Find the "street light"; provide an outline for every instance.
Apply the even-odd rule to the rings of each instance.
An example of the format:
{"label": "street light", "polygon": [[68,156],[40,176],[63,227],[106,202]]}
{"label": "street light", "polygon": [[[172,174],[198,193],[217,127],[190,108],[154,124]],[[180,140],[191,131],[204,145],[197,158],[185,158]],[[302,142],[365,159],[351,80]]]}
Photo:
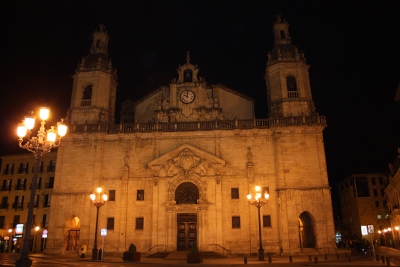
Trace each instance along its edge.
{"label": "street light", "polygon": [[106,193],[101,194],[102,190],[103,189],[99,186],[96,190],[97,193],[95,195],[94,191],[90,196],[92,203],[96,208],[96,221],[95,232],[94,243],[94,247],[92,251],[92,260],[96,260],[98,259],[97,238],[98,224],[98,220],[99,210],[102,205],[104,205],[108,198]]}
{"label": "street light", "polygon": [[259,251],[258,249],[259,255],[259,259],[260,261],[264,260],[264,250],[262,244],[262,238],[261,223],[260,208],[266,204],[268,203],[269,196],[269,192],[264,192],[263,196],[261,192],[261,187],[257,185],[255,188],[256,192],[255,197],[254,195],[254,200],[252,200],[252,194],[248,193],[247,197],[250,204],[258,208],[258,214],[259,234]]}
{"label": "street light", "polygon": [[35,228],[36,233],[35,231],[35,237],[34,248],[33,253],[36,253],[37,241],[37,235],[38,231],[40,228],[41,227],[37,226]]}
{"label": "street light", "polygon": [[7,252],[11,252],[11,238],[12,240],[11,235],[13,230],[12,229],[8,229],[8,234],[9,232],[8,238],[9,236],[8,241],[9,245],[7,251]]}
{"label": "street light", "polygon": [[[19,124],[17,130],[17,134],[19,138],[19,147],[27,150],[33,153],[35,158],[34,175],[32,181],[31,192],[26,225],[24,243],[20,258],[16,262],[16,267],[27,267],[31,266],[32,262],[28,256],[31,230],[32,227],[34,203],[37,184],[37,178],[40,167],[40,160],[43,154],[50,152],[52,148],[58,147],[61,143],[61,138],[67,133],[67,127],[62,120],[58,124],[57,132],[56,131],[53,125],[46,133],[45,127],[46,121],[49,115],[49,109],[45,107],[42,107],[39,112],[41,121],[41,125],[37,135],[37,137],[31,135],[32,130],[35,126],[36,116],[34,116],[32,111],[29,116],[25,117],[23,123]],[[59,137],[57,140],[57,133]]]}

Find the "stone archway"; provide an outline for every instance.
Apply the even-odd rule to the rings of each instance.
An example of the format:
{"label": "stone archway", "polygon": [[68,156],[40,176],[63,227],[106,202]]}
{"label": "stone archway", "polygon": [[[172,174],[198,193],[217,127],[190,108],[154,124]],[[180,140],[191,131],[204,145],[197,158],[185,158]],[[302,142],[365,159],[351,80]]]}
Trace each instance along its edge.
{"label": "stone archway", "polygon": [[299,223],[299,234],[300,248],[315,248],[315,239],[314,224],[314,220],[311,215],[307,212],[303,212],[299,217],[298,219]]}
{"label": "stone archway", "polygon": [[75,252],[79,249],[80,245],[80,225],[81,227],[80,219],[76,216],[71,216],[66,220],[64,228],[64,251],[69,252]]}

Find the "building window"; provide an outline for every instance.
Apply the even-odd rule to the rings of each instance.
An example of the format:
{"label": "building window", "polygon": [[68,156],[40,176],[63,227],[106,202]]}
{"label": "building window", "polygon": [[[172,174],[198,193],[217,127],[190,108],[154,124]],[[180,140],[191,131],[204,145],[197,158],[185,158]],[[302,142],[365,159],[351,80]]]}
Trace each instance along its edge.
{"label": "building window", "polygon": [[376,182],[375,177],[372,177],[371,181],[372,185],[376,185]]}
{"label": "building window", "polygon": [[291,76],[288,76],[286,79],[288,95],[288,98],[298,98],[298,94],[296,81],[295,77]]}
{"label": "building window", "polygon": [[144,190],[137,190],[137,200],[139,201],[143,201],[144,199]]}
{"label": "building window", "polygon": [[264,198],[266,192],[267,193],[269,194],[269,187],[262,187],[262,189],[261,193],[263,198]]}
{"label": "building window", "polygon": [[110,230],[114,230],[114,218],[107,218],[107,229]]}
{"label": "building window", "polygon": [[140,217],[138,218],[136,218],[136,224],[135,229],[138,230],[143,230],[144,228],[144,218]]}
{"label": "building window", "polygon": [[4,174],[6,175],[13,174],[14,166],[13,164],[6,164]]}
{"label": "building window", "polygon": [[384,189],[381,189],[381,196],[385,196]]}
{"label": "building window", "polygon": [[189,69],[188,69],[184,71],[184,82],[192,82],[192,71]]}
{"label": "building window", "polygon": [[109,201],[115,201],[115,190],[109,190],[108,202]]}
{"label": "building window", "polygon": [[26,179],[24,178],[20,179],[19,180],[18,178],[17,183],[15,187],[15,190],[25,190],[26,188]]}
{"label": "building window", "polygon": [[46,193],[44,202],[43,206],[44,208],[49,207],[50,207],[51,199],[51,195],[49,194],[47,194]]}
{"label": "building window", "polygon": [[1,229],[5,229],[6,228],[5,225],[5,216],[0,216],[0,227]]}
{"label": "building window", "polygon": [[55,172],[56,166],[56,161],[50,161],[48,168],[48,172]]}
{"label": "building window", "polygon": [[17,224],[21,223],[20,222],[20,215],[14,215],[13,226],[13,228],[15,228]]}
{"label": "building window", "polygon": [[269,215],[263,215],[263,227],[271,227],[271,216]]}
{"label": "building window", "polygon": [[53,188],[54,186],[54,177],[49,177],[49,182],[45,184],[45,188]]}
{"label": "building window", "polygon": [[382,185],[383,185],[383,181],[382,177],[377,178],[379,179],[379,184]]}
{"label": "building window", "polygon": [[240,216],[232,216],[232,228],[240,228]]}
{"label": "building window", "polygon": [[375,206],[378,207],[379,207],[379,201],[375,201]]}
{"label": "building window", "polygon": [[84,89],[81,102],[81,106],[89,106],[91,105],[92,91],[92,85],[87,86],[85,89]]}
{"label": "building window", "polygon": [[377,189],[373,189],[374,196],[377,197],[378,193],[377,195]]}
{"label": "building window", "polygon": [[19,166],[18,172],[19,174],[24,173],[28,173],[28,165],[30,164],[26,163],[20,163],[20,168]]}
{"label": "building window", "polygon": [[239,188],[231,188],[231,199],[239,199]]}
{"label": "building window", "polygon": [[41,228],[45,228],[49,226],[48,225],[47,218],[48,218],[46,214],[43,214],[42,218],[41,227]]}

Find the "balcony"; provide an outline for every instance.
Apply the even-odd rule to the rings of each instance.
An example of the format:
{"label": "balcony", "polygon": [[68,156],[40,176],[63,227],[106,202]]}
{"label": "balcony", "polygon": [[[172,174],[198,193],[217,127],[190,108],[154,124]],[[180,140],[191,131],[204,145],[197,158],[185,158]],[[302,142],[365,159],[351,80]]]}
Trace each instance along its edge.
{"label": "balcony", "polygon": [[47,172],[55,172],[56,166],[50,165],[52,166],[48,166],[47,168]]}
{"label": "balcony", "polygon": [[26,190],[26,184],[17,184],[14,189],[17,190]]}
{"label": "balcony", "polygon": [[[35,202],[33,207],[36,208],[38,208],[39,207],[39,203],[37,202]],[[27,208],[29,208],[30,202],[27,203]]]}
{"label": "balcony", "polygon": [[54,183],[45,183],[45,189],[53,188],[54,187]]}
{"label": "balcony", "polygon": [[24,205],[22,204],[24,203],[12,203],[12,208],[16,210],[21,209],[19,210],[23,210]]}
{"label": "balcony", "polygon": [[282,117],[262,119],[238,120],[240,119],[228,120],[202,121],[192,122],[165,122],[145,123],[123,124],[116,124],[112,125],[104,124],[90,124],[72,125],[71,132],[75,133],[92,132],[105,132],[110,134],[123,133],[155,132],[174,132],[197,131],[227,130],[248,129],[266,129],[280,126],[307,125],[326,126],[326,117],[322,116],[302,116],[300,117]]}
{"label": "balcony", "polygon": [[28,168],[24,167],[20,168],[18,168],[17,173],[20,174],[24,173],[28,173]]}
{"label": "balcony", "polygon": [[0,205],[0,209],[4,209],[8,210],[9,204],[10,203],[1,203]]}
{"label": "balcony", "polygon": [[11,185],[8,185],[0,187],[0,191],[11,191]]}
{"label": "balcony", "polygon": [[43,208],[47,208],[50,207],[50,202],[44,202],[43,204]]}

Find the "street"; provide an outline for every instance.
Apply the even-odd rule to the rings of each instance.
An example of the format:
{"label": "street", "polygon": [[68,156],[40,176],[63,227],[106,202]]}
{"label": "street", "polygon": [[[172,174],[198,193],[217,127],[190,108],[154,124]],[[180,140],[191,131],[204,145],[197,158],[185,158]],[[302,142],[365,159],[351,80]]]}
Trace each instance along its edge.
{"label": "street", "polygon": [[[375,248],[376,254],[379,260],[375,261],[372,256],[353,256],[349,260],[350,250],[339,250],[339,260],[337,255],[321,255],[305,256],[307,255],[290,257],[288,256],[273,256],[270,264],[268,257],[262,262],[258,261],[257,256],[250,256],[246,259],[247,263],[244,262],[244,257],[234,256],[228,258],[210,259],[204,259],[203,263],[197,264],[187,264],[185,260],[168,260],[157,258],[152,258],[142,257],[140,262],[123,262],[122,257],[116,256],[104,256],[104,260],[100,261],[94,261],[89,257],[81,258],[70,255],[45,255],[40,253],[28,255],[33,262],[32,267],[61,267],[84,266],[90,267],[94,266],[99,267],[121,267],[137,265],[145,265],[146,267],[161,266],[194,266],[198,265],[217,266],[246,266],[251,265],[251,267],[266,266],[292,267],[309,266],[316,266],[314,265],[326,266],[389,266],[387,260],[388,258],[391,266],[400,266],[400,251],[395,249],[379,246]],[[4,267],[15,266],[15,262],[20,256],[20,254],[12,253],[0,253],[0,267]]]}

